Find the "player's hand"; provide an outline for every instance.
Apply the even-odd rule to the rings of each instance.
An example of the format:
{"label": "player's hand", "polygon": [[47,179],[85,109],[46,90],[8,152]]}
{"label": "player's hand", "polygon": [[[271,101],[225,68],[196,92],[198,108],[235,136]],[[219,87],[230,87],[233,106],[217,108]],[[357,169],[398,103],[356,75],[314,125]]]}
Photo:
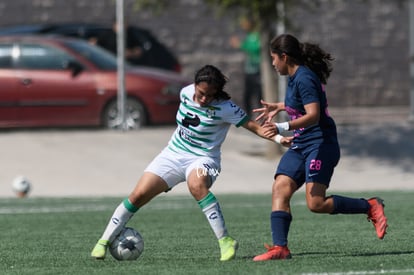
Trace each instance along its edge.
{"label": "player's hand", "polygon": [[263,132],[263,136],[267,138],[273,138],[278,132],[277,133],[277,128],[274,123],[264,123],[261,127]]}
{"label": "player's hand", "polygon": [[290,137],[284,137],[280,140],[280,144],[285,147],[289,147],[288,148],[292,145],[293,139],[295,137],[291,136],[288,136]]}
{"label": "player's hand", "polygon": [[284,110],[284,104],[276,103],[270,103],[263,100],[261,100],[262,108],[257,108],[252,110],[253,113],[262,113],[254,120],[258,121],[262,120],[264,122],[262,123],[271,122],[273,118],[274,117],[281,111]]}

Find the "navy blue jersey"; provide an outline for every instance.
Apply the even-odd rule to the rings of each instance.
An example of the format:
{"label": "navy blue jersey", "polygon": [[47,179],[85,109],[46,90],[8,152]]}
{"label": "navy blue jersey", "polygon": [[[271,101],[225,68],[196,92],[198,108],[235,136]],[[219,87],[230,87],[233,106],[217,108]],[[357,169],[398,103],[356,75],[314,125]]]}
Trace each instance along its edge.
{"label": "navy blue jersey", "polygon": [[318,124],[313,125],[305,128],[294,130],[294,144],[301,147],[313,144],[330,143],[337,143],[337,134],[335,122],[329,115],[327,109],[327,101],[325,92],[321,83],[317,75],[308,68],[304,66],[299,66],[299,67],[294,75],[289,77],[285,101],[285,108],[291,120],[296,119],[306,114],[304,106],[311,103],[319,103],[320,107],[320,118]]}

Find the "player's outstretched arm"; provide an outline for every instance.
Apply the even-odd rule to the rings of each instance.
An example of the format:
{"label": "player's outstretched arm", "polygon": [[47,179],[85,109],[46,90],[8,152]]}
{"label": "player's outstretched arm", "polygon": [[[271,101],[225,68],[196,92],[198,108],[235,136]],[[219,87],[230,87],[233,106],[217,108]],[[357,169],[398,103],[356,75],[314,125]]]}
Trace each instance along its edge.
{"label": "player's outstretched arm", "polygon": [[269,140],[274,141],[273,139],[274,137],[277,133],[277,129],[275,125],[271,123],[267,123],[263,125],[260,125],[256,122],[252,120],[249,120],[242,125],[242,126],[248,130],[261,137]]}
{"label": "player's outstretched arm", "polygon": [[285,111],[285,106],[283,102],[273,103],[267,102],[263,100],[261,100],[262,107],[261,108],[253,109],[254,114],[255,113],[260,113],[256,119],[254,120],[257,121],[263,121],[263,123],[267,122],[271,122],[273,118],[274,117],[281,111]]}
{"label": "player's outstretched arm", "polygon": [[260,126],[257,122],[250,120],[243,124],[242,126],[250,131],[263,138],[271,141],[280,144],[285,147],[290,147],[292,143],[293,139],[293,136],[289,136],[287,137],[277,134],[277,128],[275,124],[273,123],[266,123]]}

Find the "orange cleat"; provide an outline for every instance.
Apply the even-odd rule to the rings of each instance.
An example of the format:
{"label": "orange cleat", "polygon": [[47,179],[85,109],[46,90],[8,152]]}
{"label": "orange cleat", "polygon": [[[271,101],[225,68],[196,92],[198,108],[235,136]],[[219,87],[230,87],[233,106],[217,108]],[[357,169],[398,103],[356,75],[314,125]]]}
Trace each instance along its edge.
{"label": "orange cleat", "polygon": [[271,246],[267,244],[265,244],[265,246],[268,251],[265,253],[254,257],[252,261],[259,261],[274,260],[278,260],[291,259],[291,254],[287,246],[276,246],[278,245]]}
{"label": "orange cleat", "polygon": [[386,230],[388,226],[387,223],[387,219],[384,213],[384,206],[383,201],[381,198],[376,197],[368,199],[368,203],[370,204],[370,208],[367,214],[368,214],[367,220],[372,222],[376,230],[377,235],[379,239],[383,239],[386,233]]}

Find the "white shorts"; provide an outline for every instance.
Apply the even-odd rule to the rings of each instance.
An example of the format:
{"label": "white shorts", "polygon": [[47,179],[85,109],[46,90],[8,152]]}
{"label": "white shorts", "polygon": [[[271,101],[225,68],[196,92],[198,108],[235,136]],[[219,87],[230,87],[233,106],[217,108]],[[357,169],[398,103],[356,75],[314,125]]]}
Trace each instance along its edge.
{"label": "white shorts", "polygon": [[144,171],[146,172],[150,172],[159,176],[166,182],[169,188],[171,188],[180,183],[186,181],[191,171],[195,169],[200,168],[197,172],[204,176],[209,174],[212,185],[221,171],[220,160],[216,158],[195,156],[186,154],[185,155],[181,155],[173,151],[166,147],[153,160]]}

